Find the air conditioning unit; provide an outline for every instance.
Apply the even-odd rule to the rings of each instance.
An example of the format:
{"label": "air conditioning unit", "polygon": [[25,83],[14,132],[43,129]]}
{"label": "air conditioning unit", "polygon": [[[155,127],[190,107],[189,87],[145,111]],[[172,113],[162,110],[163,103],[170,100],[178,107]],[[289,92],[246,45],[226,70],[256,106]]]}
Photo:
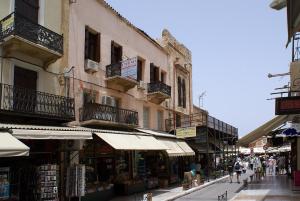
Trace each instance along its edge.
{"label": "air conditioning unit", "polygon": [[86,59],[85,62],[85,71],[90,72],[97,72],[99,69],[99,63],[89,59]]}
{"label": "air conditioning unit", "polygon": [[114,97],[108,96],[102,96],[102,104],[104,105],[108,105],[114,107],[116,107],[116,99]]}
{"label": "air conditioning unit", "polygon": [[145,83],[145,82],[141,80],[140,82],[139,80],[138,86],[137,84],[138,89],[145,90],[147,87],[147,83]]}

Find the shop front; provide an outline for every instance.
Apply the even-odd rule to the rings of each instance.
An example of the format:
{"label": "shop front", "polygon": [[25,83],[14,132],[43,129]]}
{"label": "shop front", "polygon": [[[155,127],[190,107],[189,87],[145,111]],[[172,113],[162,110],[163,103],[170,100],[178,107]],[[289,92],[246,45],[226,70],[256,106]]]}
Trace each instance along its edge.
{"label": "shop front", "polygon": [[[6,124],[1,126],[5,128],[11,132],[13,137],[16,138],[30,148],[30,153],[28,147],[27,154],[21,155],[17,159],[14,157],[6,157],[0,159],[0,171],[2,184],[9,183],[9,185],[4,193],[0,191],[0,200],[17,201],[40,201],[44,200],[51,201],[65,200],[69,197],[77,197],[75,196],[70,196],[66,193],[72,191],[70,186],[67,180],[72,177],[68,173],[74,164],[74,158],[76,158],[76,154],[74,155],[81,147],[75,148],[74,144],[81,144],[77,141],[91,139],[92,135],[90,131],[86,131],[78,130],[66,127],[48,127],[29,125],[12,125]],[[81,181],[76,182],[76,188],[80,186],[84,194],[84,178],[81,178]]]}
{"label": "shop front", "polygon": [[84,145],[84,149],[80,153],[80,163],[86,164],[86,194],[81,200],[109,200],[116,195],[127,195],[145,191],[148,188],[153,188],[157,186],[157,182],[161,172],[159,168],[165,165],[156,165],[165,163],[162,158],[158,157],[160,152],[168,148],[150,135],[137,132],[114,131],[108,130],[95,130],[94,135],[94,140],[88,142]]}

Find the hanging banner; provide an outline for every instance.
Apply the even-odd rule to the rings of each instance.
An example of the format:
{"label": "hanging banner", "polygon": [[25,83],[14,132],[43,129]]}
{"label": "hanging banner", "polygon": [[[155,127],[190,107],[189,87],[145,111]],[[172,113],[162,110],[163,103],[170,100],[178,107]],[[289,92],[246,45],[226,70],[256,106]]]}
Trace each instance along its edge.
{"label": "hanging banner", "polygon": [[192,137],[196,137],[196,127],[186,127],[184,128],[180,128],[176,129],[176,136],[179,138],[185,138]]}
{"label": "hanging banner", "polygon": [[135,58],[131,58],[124,61],[122,61],[121,66],[121,75],[122,77],[126,77],[134,80],[137,80],[137,59],[138,61],[137,57],[133,57]]}

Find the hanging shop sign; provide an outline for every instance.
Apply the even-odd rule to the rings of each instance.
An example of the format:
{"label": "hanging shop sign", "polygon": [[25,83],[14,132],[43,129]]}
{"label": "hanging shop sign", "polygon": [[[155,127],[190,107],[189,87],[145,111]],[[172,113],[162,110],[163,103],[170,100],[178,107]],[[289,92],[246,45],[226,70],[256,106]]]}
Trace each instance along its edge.
{"label": "hanging shop sign", "polygon": [[300,96],[292,96],[294,97],[290,97],[276,98],[275,107],[275,114],[278,115],[298,114],[300,114]]}
{"label": "hanging shop sign", "polygon": [[179,138],[185,138],[192,137],[196,137],[196,127],[186,127],[184,128],[180,128],[176,129],[176,136]]}
{"label": "hanging shop sign", "polygon": [[130,58],[124,61],[122,61],[121,66],[121,75],[122,77],[126,77],[134,80],[137,80],[137,59],[138,61],[137,57],[132,57],[134,58]]}
{"label": "hanging shop sign", "polygon": [[10,15],[9,17],[1,22],[1,30],[2,32],[6,32],[12,29],[14,24],[14,15]]}

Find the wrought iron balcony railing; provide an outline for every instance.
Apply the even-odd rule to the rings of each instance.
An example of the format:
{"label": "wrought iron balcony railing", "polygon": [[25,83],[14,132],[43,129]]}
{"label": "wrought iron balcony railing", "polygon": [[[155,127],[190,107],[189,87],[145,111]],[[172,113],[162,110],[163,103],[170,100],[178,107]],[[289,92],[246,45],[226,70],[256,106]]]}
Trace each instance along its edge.
{"label": "wrought iron balcony railing", "polygon": [[74,99],[72,98],[61,96],[51,94],[20,87],[4,84],[0,84],[1,86],[0,90],[1,90],[0,94],[1,98],[1,111],[6,111],[21,114],[27,116],[31,116],[42,117],[61,120],[74,120],[75,118]]}
{"label": "wrought iron balcony railing", "polygon": [[119,108],[110,106],[109,105],[105,105],[94,103],[90,103],[85,105],[80,109],[80,121],[93,120],[99,120],[111,122],[124,124],[137,126],[138,124],[138,112],[133,111]]}
{"label": "wrought iron balcony railing", "polygon": [[168,96],[171,96],[171,87],[165,84],[166,83],[158,82],[154,82],[152,83],[148,83],[148,93],[151,93],[160,92]]}
{"label": "wrought iron balcony railing", "polygon": [[131,58],[114,64],[107,65],[106,68],[106,77],[108,78],[116,76],[124,77],[132,80],[137,81],[137,71],[132,69],[134,69],[134,66],[130,67],[126,67],[122,69],[122,62],[125,66],[130,64],[127,63],[134,62],[134,61],[135,58]]}
{"label": "wrought iron balcony railing", "polygon": [[31,21],[25,17],[21,15],[14,12],[9,15],[0,21],[1,26],[0,27],[0,41],[4,40],[6,37],[14,35],[14,36],[18,36],[29,41],[43,46],[53,51],[57,52],[61,54],[63,53],[63,36],[56,33],[42,26]]}
{"label": "wrought iron balcony railing", "polygon": [[121,62],[117,62],[119,63],[111,64],[106,66],[106,76],[107,78],[115,76],[121,76]]}

